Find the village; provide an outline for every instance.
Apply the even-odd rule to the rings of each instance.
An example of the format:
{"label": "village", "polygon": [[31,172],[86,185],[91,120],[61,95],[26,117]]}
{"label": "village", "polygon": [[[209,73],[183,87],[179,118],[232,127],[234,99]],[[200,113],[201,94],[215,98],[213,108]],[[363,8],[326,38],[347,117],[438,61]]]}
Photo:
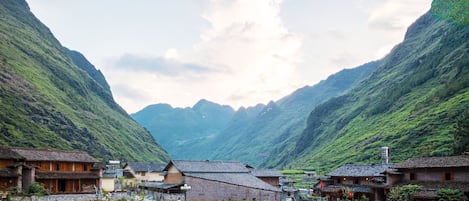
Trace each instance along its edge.
{"label": "village", "polygon": [[105,163],[96,159],[85,152],[11,147],[0,146],[0,192],[3,200],[159,200],[177,201],[240,200],[260,201],[339,200],[368,200],[377,201],[392,200],[394,187],[416,186],[415,192],[408,195],[410,200],[436,200],[438,192],[444,189],[458,191],[462,201],[469,196],[469,155],[416,158],[412,158],[402,163],[390,164],[389,147],[381,147],[381,164],[350,164],[342,166],[322,176],[316,175],[315,171],[305,171],[304,180],[314,181],[310,189],[301,189],[293,187],[296,180],[288,178],[277,170],[255,168],[237,161],[218,161],[172,160],[167,163],[109,161]]}
{"label": "village", "polygon": [[[177,201],[196,200],[253,200],[269,201],[280,200],[287,201],[310,200],[369,200],[376,201],[391,200],[393,187],[411,185],[418,186],[418,190],[410,196],[412,200],[436,200],[438,191],[444,189],[452,189],[460,192],[461,200],[467,200],[469,193],[469,155],[439,157],[413,158],[401,163],[393,164],[389,162],[389,148],[382,147],[382,164],[356,165],[350,164],[342,166],[320,177],[313,171],[306,171],[303,180],[313,181],[314,185],[309,189],[294,188],[295,180],[288,178],[279,171],[271,169],[257,169],[236,161],[212,161],[172,160],[167,163],[137,162],[128,162],[122,165],[120,161],[109,161],[105,163],[99,161],[85,152],[9,147],[0,147],[0,190],[3,200],[22,200],[31,195],[38,195],[37,200],[76,200],[169,200]],[[42,186],[43,194],[38,190],[37,186]]]}

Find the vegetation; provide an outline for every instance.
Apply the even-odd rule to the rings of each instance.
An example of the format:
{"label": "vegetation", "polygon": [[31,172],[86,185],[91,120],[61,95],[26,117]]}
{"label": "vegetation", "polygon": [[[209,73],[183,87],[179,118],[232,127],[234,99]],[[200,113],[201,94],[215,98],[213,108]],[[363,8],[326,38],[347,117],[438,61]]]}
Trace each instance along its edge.
{"label": "vegetation", "polygon": [[49,30],[37,19],[32,15],[27,4],[24,0],[5,0],[0,5],[0,83],[0,145],[42,148],[55,148],[65,150],[83,150],[102,160],[114,159],[140,161],[167,161],[169,158],[166,152],[160,147],[146,130],[130,118],[122,108],[114,101],[110,89],[101,73],[97,70],[80,54],[62,47]]}
{"label": "vegetation", "polygon": [[315,168],[319,174],[324,174],[344,164],[351,163],[380,163],[380,146],[390,146],[392,162],[400,162],[410,158],[422,156],[443,156],[462,152],[461,147],[467,147],[467,136],[464,113],[469,106],[469,60],[467,47],[469,43],[469,26],[456,26],[435,16],[430,12],[418,19],[408,30],[404,41],[393,49],[391,53],[384,58],[381,63],[370,77],[344,95],[333,98],[318,106],[312,111],[307,121],[307,126],[298,139],[294,149],[285,150],[266,160],[266,166],[280,166],[288,169],[303,168]]}
{"label": "vegetation", "polygon": [[392,187],[387,195],[387,201],[408,201],[412,200],[411,197],[414,193],[418,192],[421,188],[421,186],[415,185],[404,185],[406,186],[398,187],[400,186],[394,187]]}
{"label": "vegetation", "polygon": [[453,189],[441,189],[437,191],[437,200],[440,201],[458,201],[463,200],[463,192],[459,191],[461,190]]}
{"label": "vegetation", "polygon": [[44,187],[45,186],[41,183],[39,183],[35,182],[37,183],[32,183],[28,188],[27,193],[31,195],[41,196],[45,195],[49,194],[48,193]]}

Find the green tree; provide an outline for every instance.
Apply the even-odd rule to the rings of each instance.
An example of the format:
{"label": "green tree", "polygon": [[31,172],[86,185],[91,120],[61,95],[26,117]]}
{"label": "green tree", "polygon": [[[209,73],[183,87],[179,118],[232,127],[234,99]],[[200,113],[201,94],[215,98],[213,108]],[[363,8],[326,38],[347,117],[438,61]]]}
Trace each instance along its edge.
{"label": "green tree", "polygon": [[40,196],[45,195],[49,194],[48,193],[45,189],[43,184],[42,183],[38,183],[37,182],[30,184],[30,185],[27,192],[28,192],[28,194]]}
{"label": "green tree", "polygon": [[398,186],[391,188],[389,192],[387,197],[387,201],[409,201],[411,200],[410,196],[417,192],[421,189],[421,186],[417,185],[413,185],[409,184],[410,185],[405,185],[401,187]]}
{"label": "green tree", "polygon": [[469,152],[469,112],[465,112],[460,114],[457,119],[456,126],[456,130],[453,134],[454,139],[453,144],[453,153],[457,155],[459,154],[463,154],[465,152]]}
{"label": "green tree", "polygon": [[437,200],[440,201],[459,201],[463,197],[463,193],[459,190],[447,189],[441,189],[437,191]]}

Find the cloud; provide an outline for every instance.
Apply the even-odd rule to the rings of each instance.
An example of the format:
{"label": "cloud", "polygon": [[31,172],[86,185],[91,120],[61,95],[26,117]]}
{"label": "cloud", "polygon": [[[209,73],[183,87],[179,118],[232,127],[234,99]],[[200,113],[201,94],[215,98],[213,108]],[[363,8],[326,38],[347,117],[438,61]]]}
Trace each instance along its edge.
{"label": "cloud", "polygon": [[168,76],[178,76],[192,74],[199,74],[210,73],[212,70],[206,67],[199,65],[191,63],[184,63],[174,59],[174,54],[171,50],[168,57],[170,58],[160,57],[148,57],[136,55],[128,54],[123,55],[111,64],[115,70],[134,71],[142,71],[146,73],[154,73],[163,75]]}
{"label": "cloud", "polygon": [[373,9],[372,9],[368,19],[369,26],[373,28],[379,29],[392,30],[397,30],[406,29],[410,24],[416,20],[416,16],[418,16],[422,13],[429,10],[431,5],[431,0],[384,0],[386,1]]}

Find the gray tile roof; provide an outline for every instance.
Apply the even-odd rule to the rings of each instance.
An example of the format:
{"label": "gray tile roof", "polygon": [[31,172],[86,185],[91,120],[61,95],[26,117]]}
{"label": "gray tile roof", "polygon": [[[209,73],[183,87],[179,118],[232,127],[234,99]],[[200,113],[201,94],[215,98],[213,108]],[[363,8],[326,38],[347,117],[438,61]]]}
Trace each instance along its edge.
{"label": "gray tile roof", "polygon": [[[172,163],[178,170],[184,173],[248,173],[249,169],[245,167],[242,163],[235,161],[201,161],[179,160],[171,160],[170,164]],[[169,165],[164,169],[166,170]]]}
{"label": "gray tile roof", "polygon": [[400,169],[417,168],[438,168],[459,167],[469,167],[469,155],[459,155],[461,156],[457,156],[435,157],[427,157],[408,159],[407,161],[391,166],[394,168]]}
{"label": "gray tile roof", "polygon": [[365,177],[378,176],[386,170],[390,168],[390,164],[382,164],[362,165],[352,165],[348,164],[350,165],[345,165],[340,167],[333,171],[325,175],[328,175],[326,176],[343,177]]}
{"label": "gray tile roof", "polygon": [[199,178],[201,179],[214,181],[237,185],[246,187],[259,189],[271,191],[280,191],[280,189],[268,184],[256,177],[251,174],[247,173],[190,173],[185,176]]}
{"label": "gray tile roof", "polygon": [[162,172],[166,166],[166,164],[165,163],[147,162],[129,162],[125,165],[131,168],[134,172]]}
{"label": "gray tile roof", "polygon": [[271,169],[252,169],[250,173],[257,177],[284,177],[284,175],[279,172],[279,171]]}
{"label": "gray tile roof", "polygon": [[11,159],[24,160],[26,159],[17,153],[11,150],[11,148],[9,147],[0,146],[0,159]]}
{"label": "gray tile roof", "polygon": [[0,147],[0,157],[6,157],[1,155],[7,154],[11,154],[10,157],[15,158],[22,159],[28,161],[52,161],[73,162],[99,162],[95,158],[89,155],[88,153],[79,151],[68,151],[49,149],[34,149],[30,148],[8,147]]}

